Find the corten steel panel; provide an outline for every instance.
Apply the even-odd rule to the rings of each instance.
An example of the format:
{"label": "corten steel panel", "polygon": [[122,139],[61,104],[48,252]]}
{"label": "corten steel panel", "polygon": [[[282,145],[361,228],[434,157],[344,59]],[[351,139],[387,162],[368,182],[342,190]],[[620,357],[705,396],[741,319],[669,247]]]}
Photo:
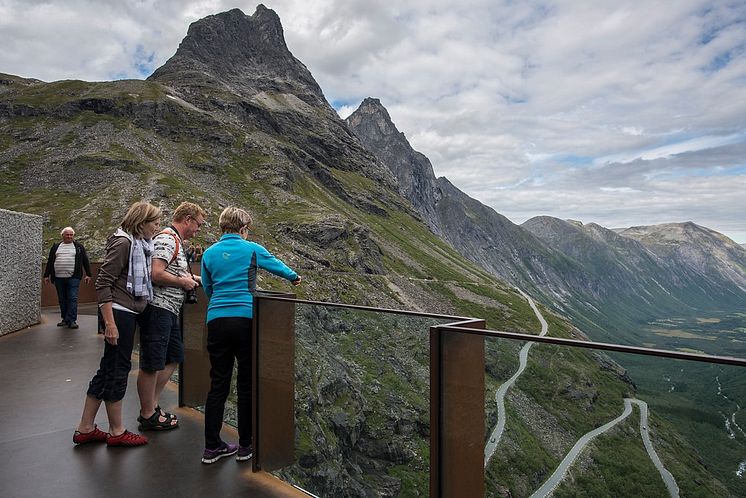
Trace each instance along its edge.
{"label": "corten steel panel", "polygon": [[[294,418],[295,330],[295,302],[290,302],[261,299],[262,292],[255,301],[254,326],[254,353],[253,398],[254,470],[276,470],[294,464],[294,446],[295,424]],[[294,294],[274,294],[268,294],[279,297],[295,298]]]}
{"label": "corten steel panel", "polygon": [[[207,331],[205,320],[207,309],[208,299],[201,286],[197,291],[197,304],[184,304],[182,316],[182,329],[185,354],[185,362],[180,366],[179,375],[179,406],[204,406],[210,385],[210,364],[207,349]],[[192,264],[192,269],[195,274],[199,274],[199,264]]]}
{"label": "corten steel panel", "polygon": [[[93,303],[97,302],[95,286],[95,279],[98,273],[101,263],[90,263],[91,269],[93,275],[90,283],[86,285],[82,279],[81,282],[78,299],[79,304],[88,303]],[[54,284],[46,284],[43,280],[43,275],[46,268],[46,263],[42,263],[41,307],[55,306],[59,305],[56,290]]]}
{"label": "corten steel panel", "polygon": [[[434,326],[431,330],[431,480],[430,495],[434,497],[484,497],[484,482],[485,395],[484,337],[452,331],[443,331]],[[458,324],[472,328],[485,328],[485,321],[480,320]]]}

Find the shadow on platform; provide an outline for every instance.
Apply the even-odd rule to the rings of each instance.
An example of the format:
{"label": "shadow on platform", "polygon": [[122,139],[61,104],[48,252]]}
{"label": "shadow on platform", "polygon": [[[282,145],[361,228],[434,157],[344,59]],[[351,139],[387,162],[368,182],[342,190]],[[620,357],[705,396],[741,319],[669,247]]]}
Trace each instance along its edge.
{"label": "shadow on platform", "polygon": [[[82,304],[78,330],[56,327],[59,316],[56,308],[42,309],[42,323],[0,338],[0,453],[3,461],[0,470],[1,495],[5,497],[116,497],[125,496],[154,497],[190,496],[304,497],[308,496],[266,472],[251,473],[251,462],[238,462],[229,457],[211,465],[200,463],[203,444],[203,415],[191,408],[178,408],[176,385],[168,385],[162,400],[163,407],[179,416],[181,426],[173,431],[145,433],[151,440],[146,446],[135,448],[107,448],[106,444],[72,445],[72,434],[80,418],[87,386],[97,368],[103,346],[103,336],[97,334],[95,307]],[[136,431],[139,404],[136,391],[137,362],[133,360],[133,366],[123,407],[127,428]],[[102,430],[109,430],[103,405],[96,421]],[[232,427],[224,426],[224,439],[236,442],[237,435]]]}

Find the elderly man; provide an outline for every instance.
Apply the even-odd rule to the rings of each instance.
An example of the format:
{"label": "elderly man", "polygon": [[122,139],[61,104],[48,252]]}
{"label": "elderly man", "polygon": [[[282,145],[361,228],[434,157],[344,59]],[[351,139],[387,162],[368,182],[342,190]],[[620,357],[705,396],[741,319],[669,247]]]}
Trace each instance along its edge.
{"label": "elderly man", "polygon": [[47,265],[44,275],[44,281],[55,285],[60,306],[61,320],[57,325],[61,327],[66,326],[72,329],[77,329],[77,310],[80,281],[85,270],[84,282],[88,284],[92,275],[86,251],[82,244],[74,240],[75,232],[73,228],[68,226],[61,230],[62,241],[52,245],[48,257]]}

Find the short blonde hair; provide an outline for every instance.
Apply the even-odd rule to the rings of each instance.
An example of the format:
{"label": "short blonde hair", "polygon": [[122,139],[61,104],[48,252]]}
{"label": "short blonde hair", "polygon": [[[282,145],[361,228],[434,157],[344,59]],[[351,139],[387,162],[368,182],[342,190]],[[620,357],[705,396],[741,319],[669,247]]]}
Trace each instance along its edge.
{"label": "short blonde hair", "polygon": [[123,230],[138,238],[142,238],[143,234],[143,226],[147,223],[161,219],[162,215],[161,209],[147,202],[135,202],[129,209],[122,221],[121,226]]}
{"label": "short blonde hair", "polygon": [[204,219],[207,215],[206,212],[198,205],[194,203],[188,202],[182,202],[175,210],[171,219],[175,222],[180,222],[189,216],[195,219],[199,216],[202,216]]}
{"label": "short blonde hair", "polygon": [[219,218],[219,227],[223,233],[238,233],[242,228],[250,225],[253,220],[248,212],[240,208],[233,206],[229,206],[223,210]]}

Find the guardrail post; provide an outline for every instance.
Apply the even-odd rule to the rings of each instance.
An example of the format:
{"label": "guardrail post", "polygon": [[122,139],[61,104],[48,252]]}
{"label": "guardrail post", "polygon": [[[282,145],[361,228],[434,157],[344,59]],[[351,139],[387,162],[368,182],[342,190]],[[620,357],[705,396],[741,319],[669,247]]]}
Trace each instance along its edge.
{"label": "guardrail post", "polygon": [[252,418],[254,441],[253,469],[268,471],[279,469],[294,464],[295,419],[294,402],[295,390],[294,386],[295,368],[295,302],[262,299],[263,296],[294,298],[296,294],[259,292],[254,298],[253,344],[252,404],[253,408]]}
{"label": "guardrail post", "polygon": [[208,299],[201,287],[197,291],[197,304],[185,304],[180,315],[182,335],[185,353],[185,360],[179,367],[178,400],[179,406],[186,406],[193,407],[204,406],[210,386],[210,378],[209,374],[210,366],[209,355],[207,351],[207,329],[205,321],[207,311]]}
{"label": "guardrail post", "polygon": [[[485,379],[484,336],[441,329],[436,326],[430,329],[430,498],[470,497],[483,498],[485,489],[483,460],[485,437]],[[448,325],[484,329],[486,324],[483,319]]]}

